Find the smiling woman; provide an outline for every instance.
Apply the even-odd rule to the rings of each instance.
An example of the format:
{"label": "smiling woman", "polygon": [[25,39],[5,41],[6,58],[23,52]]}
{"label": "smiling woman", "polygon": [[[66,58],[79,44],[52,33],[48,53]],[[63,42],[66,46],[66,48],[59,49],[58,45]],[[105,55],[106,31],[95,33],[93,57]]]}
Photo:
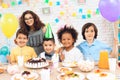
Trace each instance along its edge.
{"label": "smiling woman", "polygon": [[41,52],[43,52],[44,51],[42,45],[44,33],[46,30],[45,26],[44,28],[45,24],[43,23],[42,23],[37,15],[38,14],[36,14],[32,11],[28,10],[24,12],[23,12],[22,16],[20,18],[20,27],[23,28],[29,32],[29,37],[28,35],[29,39],[27,45],[33,47],[35,50],[38,56]]}

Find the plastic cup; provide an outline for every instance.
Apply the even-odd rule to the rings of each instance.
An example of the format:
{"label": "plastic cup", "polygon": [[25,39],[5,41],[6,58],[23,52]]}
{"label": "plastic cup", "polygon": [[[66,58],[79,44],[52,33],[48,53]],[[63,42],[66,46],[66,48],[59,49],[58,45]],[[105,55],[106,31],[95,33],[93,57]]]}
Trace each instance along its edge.
{"label": "plastic cup", "polygon": [[116,60],[118,59],[114,58],[109,58],[109,69],[111,72],[115,72],[116,70]]}
{"label": "plastic cup", "polygon": [[17,57],[18,61],[17,64],[18,62],[18,66],[22,67],[24,63],[24,57],[23,56],[19,56]]}

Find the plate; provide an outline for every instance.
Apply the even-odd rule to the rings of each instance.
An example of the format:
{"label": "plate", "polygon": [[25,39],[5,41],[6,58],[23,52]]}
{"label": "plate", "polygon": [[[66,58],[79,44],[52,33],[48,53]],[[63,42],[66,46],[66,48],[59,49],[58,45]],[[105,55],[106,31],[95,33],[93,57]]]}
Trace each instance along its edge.
{"label": "plate", "polygon": [[24,65],[25,67],[30,68],[34,68],[34,69],[38,68],[42,68],[48,66],[50,64],[47,62],[43,65],[38,66],[36,65],[30,65],[26,63]]}
{"label": "plate", "polygon": [[[73,75],[70,76],[72,76],[71,79],[69,74],[68,77],[65,73],[61,73],[61,74],[57,76],[57,80],[80,80],[84,80],[85,76],[81,73],[77,72],[74,72],[74,75],[78,75],[78,78],[77,76],[73,78]],[[66,79],[66,78],[67,78],[68,79]]]}
{"label": "plate", "polygon": [[[24,78],[21,74],[16,74],[12,76],[11,79],[11,80],[15,80],[15,78],[19,78],[19,80],[27,80],[25,79]],[[33,79],[30,80],[36,80],[38,78],[38,74],[34,72],[31,72],[31,76],[35,76],[34,77]]]}
{"label": "plate", "polygon": [[70,71],[72,71],[72,68],[65,67],[61,67],[57,69],[59,71],[57,72],[64,73]]}
{"label": "plate", "polygon": [[91,73],[87,74],[87,78],[90,80],[93,80],[94,77],[94,80],[115,80],[116,79],[115,74],[108,72],[101,72],[99,73]]}
{"label": "plate", "polygon": [[78,66],[77,63],[71,62],[64,62],[61,64],[65,67],[77,67]]}

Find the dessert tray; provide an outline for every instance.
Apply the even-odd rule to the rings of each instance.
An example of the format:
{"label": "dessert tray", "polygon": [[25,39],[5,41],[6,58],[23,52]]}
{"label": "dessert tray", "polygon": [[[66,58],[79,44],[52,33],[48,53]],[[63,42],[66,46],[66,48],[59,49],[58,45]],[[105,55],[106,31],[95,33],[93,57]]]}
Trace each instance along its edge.
{"label": "dessert tray", "polygon": [[36,80],[38,78],[38,74],[34,72],[30,72],[30,76],[28,78],[27,75],[25,76],[22,75],[22,73],[16,74],[11,77],[11,80]]}
{"label": "dessert tray", "polygon": [[77,72],[72,72],[74,73],[64,74],[66,73],[61,73],[61,74],[57,76],[57,80],[84,80],[85,77],[84,74]]}

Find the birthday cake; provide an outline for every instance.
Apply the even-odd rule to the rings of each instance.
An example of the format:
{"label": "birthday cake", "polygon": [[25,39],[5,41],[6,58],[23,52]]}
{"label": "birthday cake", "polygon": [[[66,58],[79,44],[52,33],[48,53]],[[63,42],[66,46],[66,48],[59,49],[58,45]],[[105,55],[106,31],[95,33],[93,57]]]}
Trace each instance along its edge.
{"label": "birthday cake", "polygon": [[47,61],[45,60],[47,59],[41,58],[31,58],[33,59],[29,59],[25,64],[25,67],[32,68],[41,68],[49,65]]}

